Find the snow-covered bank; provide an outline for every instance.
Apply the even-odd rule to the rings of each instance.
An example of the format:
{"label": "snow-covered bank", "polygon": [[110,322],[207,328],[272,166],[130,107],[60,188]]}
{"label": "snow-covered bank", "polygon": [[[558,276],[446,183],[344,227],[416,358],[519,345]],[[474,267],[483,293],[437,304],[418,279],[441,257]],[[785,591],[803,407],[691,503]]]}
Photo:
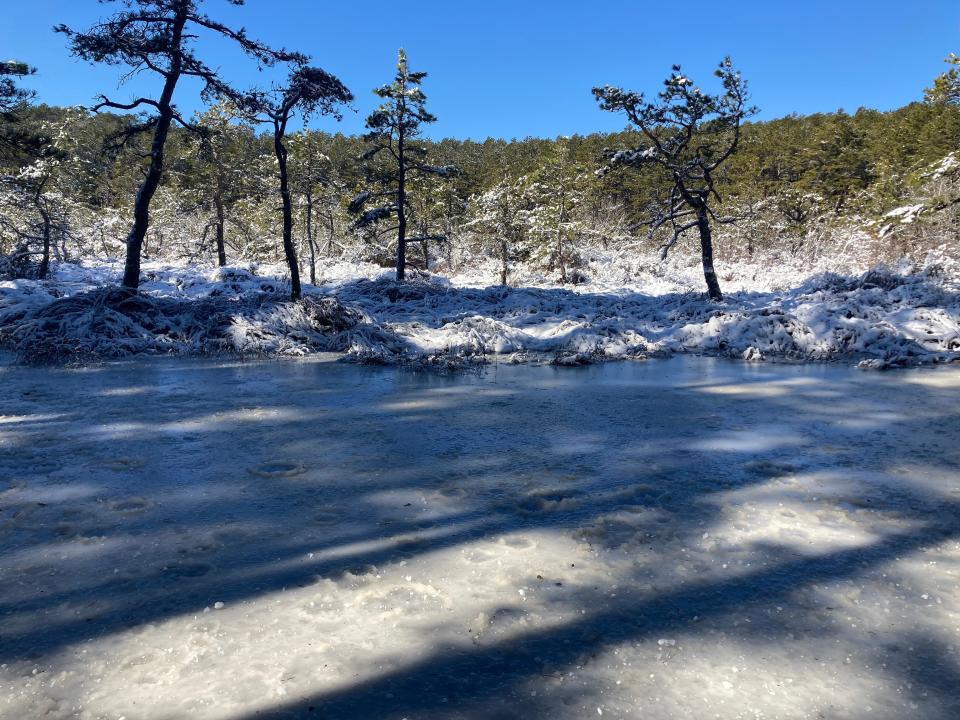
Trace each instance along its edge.
{"label": "snow-covered bank", "polygon": [[391,273],[371,265],[331,264],[323,269],[322,281],[298,303],[287,302],[281,268],[248,266],[219,269],[146,265],[142,296],[132,299],[102,289],[115,280],[119,267],[107,264],[92,268],[60,264],[49,282],[23,280],[0,283],[0,343],[27,360],[71,360],[160,353],[301,355],[333,350],[366,362],[481,361],[494,353],[515,361],[545,359],[564,364],[689,352],[751,359],[846,360],[878,367],[956,360],[960,355],[960,275],[954,265],[930,263],[923,268],[875,269],[852,276],[826,272],[804,277],[795,270],[734,263],[725,278],[728,290],[724,303],[709,302],[701,293],[696,265],[680,260],[665,269],[620,257],[598,258],[588,269],[591,283],[557,286],[531,275],[521,276],[522,287],[489,286],[490,273],[475,272],[447,279],[431,274],[400,285],[389,279]]}
{"label": "snow-covered bank", "polygon": [[956,720],[960,603],[960,367],[869,374],[836,365],[753,365],[692,357],[565,369],[500,365],[483,373],[445,376],[323,362],[258,363],[152,360],[74,369],[3,366],[0,400],[0,719],[5,720],[225,720],[333,718],[349,720],[625,719]]}

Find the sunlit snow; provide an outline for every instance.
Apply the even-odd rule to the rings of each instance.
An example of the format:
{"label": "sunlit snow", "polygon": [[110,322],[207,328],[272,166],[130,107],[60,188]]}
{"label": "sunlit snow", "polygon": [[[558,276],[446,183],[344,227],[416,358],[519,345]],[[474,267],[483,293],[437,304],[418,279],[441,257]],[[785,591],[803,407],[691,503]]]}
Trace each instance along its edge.
{"label": "sunlit snow", "polygon": [[2,366],[0,461],[0,718],[28,718],[245,720],[255,718],[707,718],[956,718],[960,712],[960,584],[960,367],[869,373],[845,366],[753,364],[687,356],[580,368],[491,364],[479,372],[447,376],[315,360],[274,363],[177,359],[126,362],[83,369]]}

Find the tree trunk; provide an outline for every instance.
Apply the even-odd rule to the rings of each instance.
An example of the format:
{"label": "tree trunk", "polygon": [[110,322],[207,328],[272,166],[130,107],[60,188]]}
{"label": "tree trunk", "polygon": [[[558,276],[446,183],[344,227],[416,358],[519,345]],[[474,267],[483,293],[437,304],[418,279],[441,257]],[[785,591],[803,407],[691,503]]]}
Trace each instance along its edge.
{"label": "tree trunk", "polygon": [[566,219],[565,204],[565,196],[563,191],[561,191],[560,200],[560,211],[558,219],[557,238],[557,259],[561,273],[560,280],[563,285],[567,282],[567,276],[563,250],[563,227]]}
{"label": "tree trunk", "polygon": [[506,287],[508,276],[508,245],[506,239],[501,239],[500,247],[501,253],[501,263],[500,284]]}
{"label": "tree trunk", "polygon": [[310,253],[310,283],[316,286],[316,274],[315,270],[316,262],[316,258],[312,226],[313,202],[312,193],[308,187],[306,194],[307,207],[306,218],[306,231],[308,246]]}
{"label": "tree trunk", "polygon": [[38,205],[38,209],[42,217],[43,223],[43,242],[42,257],[38,272],[38,278],[42,280],[46,278],[49,272],[50,256],[51,226],[51,221],[48,211],[43,207],[42,202]]}
{"label": "tree trunk", "polygon": [[722,301],[723,297],[713,263],[713,254],[712,237],[706,206],[699,206],[697,210],[697,225],[700,236],[701,244],[702,265],[709,296],[712,300]]}
{"label": "tree trunk", "polygon": [[329,215],[328,241],[327,250],[328,257],[333,257],[333,251],[335,232],[335,223],[332,209]]}
{"label": "tree trunk", "polygon": [[134,222],[126,240],[126,255],[122,286],[133,291],[138,290],[140,277],[141,252],[149,224],[149,206],[162,178],[165,145],[173,117],[172,99],[175,88],[181,74],[182,64],[181,46],[183,30],[186,20],[186,5],[176,13],[172,28],[172,47],[176,49],[173,54],[162,92],[157,104],[159,114],[151,146],[150,163],[146,176],[136,195],[134,210]]}
{"label": "tree trunk", "polygon": [[216,169],[216,179],[214,193],[214,199],[216,218],[216,247],[218,259],[218,266],[222,267],[226,266],[225,242],[225,212],[223,199],[224,195],[224,180],[223,176],[224,170],[223,164],[214,148],[213,153],[213,157]]}
{"label": "tree trunk", "polygon": [[216,245],[218,260],[218,266],[222,267],[226,266],[225,244],[224,230],[225,222],[225,216],[221,193],[219,189],[215,195],[216,221]]}
{"label": "tree trunk", "polygon": [[292,238],[292,207],[291,196],[288,184],[287,159],[287,152],[282,140],[285,129],[285,121],[281,122],[275,122],[274,143],[275,153],[278,161],[280,193],[282,201],[283,227],[283,248],[286,261],[289,269],[291,282],[291,299],[295,301],[301,297],[301,287],[298,262],[296,252]]}
{"label": "tree trunk", "polygon": [[557,259],[561,273],[560,278],[560,282],[564,285],[567,281],[566,269],[563,254],[562,229],[558,229],[557,234],[557,240],[556,249]]}
{"label": "tree trunk", "polygon": [[[62,223],[58,223],[57,231],[59,239],[59,244],[56,242],[53,243],[54,254],[55,258],[58,262],[69,262],[69,257],[67,247],[67,234]],[[80,250],[82,254],[82,246]]]}
{"label": "tree trunk", "polygon": [[398,230],[396,276],[396,281],[403,281],[405,277],[405,270],[406,260],[405,255],[406,247],[405,178],[404,133],[402,123],[398,135],[398,191],[397,195],[398,209]]}

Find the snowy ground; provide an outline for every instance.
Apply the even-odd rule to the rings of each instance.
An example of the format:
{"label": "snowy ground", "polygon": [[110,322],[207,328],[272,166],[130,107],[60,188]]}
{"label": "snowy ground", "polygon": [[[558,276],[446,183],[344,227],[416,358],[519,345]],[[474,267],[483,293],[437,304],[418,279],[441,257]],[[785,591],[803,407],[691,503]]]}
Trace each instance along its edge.
{"label": "snowy ground", "polygon": [[118,282],[120,266],[102,263],[94,267],[58,265],[52,282],[16,281],[0,283],[0,344],[29,360],[82,360],[150,353],[301,355],[326,351],[344,352],[359,360],[377,362],[481,360],[497,353],[513,361],[544,360],[567,364],[688,352],[751,359],[842,360],[877,367],[951,361],[960,357],[960,272],[954,264],[930,263],[921,268],[878,269],[858,273],[804,272],[769,260],[754,265],[729,263],[723,279],[728,298],[722,304],[705,301],[698,263],[678,257],[665,267],[636,257],[611,255],[594,258],[585,270],[590,283],[559,286],[534,273],[519,274],[512,281],[521,287],[495,286],[496,268],[489,264],[449,280],[435,275],[399,285],[388,278],[393,273],[370,265],[323,263],[319,286],[306,288],[307,300],[295,305],[285,301],[286,286],[279,267],[200,268],[147,264],[141,299],[123,302],[98,289]]}
{"label": "snowy ground", "polygon": [[672,719],[794,718],[955,720],[960,714],[960,367],[868,373],[837,365],[746,364],[700,357],[568,368],[491,365],[478,374],[443,376],[314,360],[282,363],[150,360],[80,369],[0,366],[0,703],[0,719],[246,720],[256,718],[615,718]]}

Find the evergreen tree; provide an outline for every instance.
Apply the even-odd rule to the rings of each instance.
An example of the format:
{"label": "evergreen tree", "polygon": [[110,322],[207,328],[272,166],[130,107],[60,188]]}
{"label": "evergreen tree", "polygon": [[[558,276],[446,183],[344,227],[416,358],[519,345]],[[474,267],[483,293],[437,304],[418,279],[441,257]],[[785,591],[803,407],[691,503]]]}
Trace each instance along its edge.
{"label": "evergreen tree", "polygon": [[559,282],[564,283],[569,281],[568,268],[573,258],[571,244],[580,234],[580,226],[576,214],[584,198],[585,173],[571,158],[570,140],[566,138],[559,138],[540,169],[535,174],[524,192],[529,208],[525,213],[528,237],[530,242],[529,255],[537,264],[550,270],[559,270]]}
{"label": "evergreen tree", "polygon": [[195,156],[187,165],[183,180],[184,190],[198,198],[195,207],[203,208],[208,214],[203,233],[204,240],[212,228],[218,265],[222,267],[227,264],[226,249],[226,230],[228,223],[238,224],[233,209],[244,197],[256,193],[250,180],[256,160],[249,156],[249,148],[254,145],[252,128],[237,121],[237,110],[230,102],[222,100],[192,120],[202,132],[192,136],[192,146]]}
{"label": "evergreen tree", "polygon": [[278,189],[280,194],[283,226],[282,241],[285,258],[290,272],[292,300],[297,300],[302,295],[298,261],[292,235],[293,225],[293,213],[288,168],[288,151],[284,142],[290,119],[298,111],[306,122],[313,113],[330,114],[339,118],[338,107],[353,100],[353,95],[338,79],[320,68],[303,66],[292,71],[285,86],[276,86],[268,91],[255,91],[248,94],[242,99],[241,106],[249,119],[271,124],[274,150],[278,165]]}
{"label": "evergreen tree", "polygon": [[496,256],[500,262],[500,285],[507,285],[511,264],[516,260],[526,232],[525,212],[526,200],[524,193],[526,177],[516,181],[502,180],[490,189],[471,198],[469,204],[470,218],[465,225],[467,229],[483,238],[486,249]]}
{"label": "evergreen tree", "polygon": [[866,150],[866,136],[857,126],[855,120],[845,113],[840,112],[827,118],[812,134],[808,134],[804,156],[806,169],[799,183],[828,200],[838,214],[852,195],[868,186],[872,179],[870,163]]}
{"label": "evergreen tree", "polygon": [[310,283],[316,285],[316,257],[321,247],[318,241],[315,218],[320,217],[327,228],[326,253],[331,256],[335,242],[336,223],[340,212],[340,200],[346,192],[333,159],[327,153],[327,137],[315,132],[305,131],[292,136],[289,143],[292,154],[291,167],[291,178],[293,189],[302,202],[304,219],[305,243],[309,255]]}
{"label": "evergreen tree", "polygon": [[[134,209],[134,220],[126,241],[126,259],[122,285],[134,292],[139,286],[141,251],[148,228],[150,203],[160,184],[164,167],[164,152],[171,126],[174,122],[186,128],[192,127],[180,114],[173,102],[175,89],[183,77],[199,78],[207,95],[230,95],[231,91],[218,76],[215,70],[198,57],[193,47],[202,31],[231,39],[246,53],[263,66],[280,61],[305,61],[302,55],[273,49],[248,37],[243,29],[234,30],[210,18],[199,9],[202,0],[122,0],[123,9],[85,32],[78,32],[62,24],[54,28],[68,37],[72,54],[91,63],[126,64],[132,69],[125,77],[148,70],[162,77],[162,88],[157,98],[140,97],[129,103],[119,103],[102,96],[94,111],[109,108],[128,110],[151,108],[153,113],[124,131],[126,136],[138,133],[152,133],[149,167],[137,193]],[[227,0],[232,5],[242,5],[244,0]]]}
{"label": "evergreen tree", "polygon": [[51,141],[48,134],[26,122],[30,101],[36,97],[35,91],[18,86],[17,80],[33,75],[37,70],[22,62],[13,60],[0,63],[0,159],[7,158],[17,161],[27,162],[42,155]]}
{"label": "evergreen tree", "polygon": [[21,167],[15,175],[0,177],[0,247],[10,244],[10,255],[3,259],[4,271],[15,276],[34,276],[41,280],[47,278],[53,253],[65,259],[67,238],[74,239],[70,218],[74,203],[68,193],[70,173],[75,169],[70,151],[73,130],[78,118],[75,114],[67,114],[58,122],[45,123],[40,127],[46,140],[43,152]]}
{"label": "evergreen tree", "polygon": [[711,201],[720,197],[715,187],[717,169],[734,154],[739,144],[742,122],[756,110],[746,105],[747,93],[746,83],[734,68],[729,58],[724,58],[715,74],[721,81],[724,92],[718,96],[705,93],[675,65],[671,76],[664,81],[665,87],[653,102],[646,101],[643,95],[608,86],[592,90],[602,109],[624,113],[645,138],[645,144],[635,149],[611,153],[608,169],[617,166],[658,166],[670,175],[670,189],[649,223],[652,232],[669,225],[672,235],[660,248],[664,256],[685,232],[697,227],[700,238],[703,271],[710,299],[721,300],[722,294],[713,264],[713,248],[711,220],[723,222],[713,211]]}
{"label": "evergreen tree", "polygon": [[7,115],[16,109],[35,97],[35,92],[22,88],[17,85],[15,80],[35,73],[35,69],[20,61],[11,60],[11,61],[0,62],[0,113]]}
{"label": "evergreen tree", "polygon": [[945,58],[945,62],[951,65],[950,69],[936,77],[932,87],[925,89],[925,101],[936,104],[960,104],[960,56],[952,53]]}
{"label": "evergreen tree", "polygon": [[[423,145],[414,142],[419,135],[421,124],[435,122],[436,118],[425,109],[426,96],[419,87],[428,73],[409,71],[405,52],[401,49],[398,53],[397,70],[393,82],[374,90],[375,94],[385,100],[366,120],[367,133],[363,138],[372,145],[364,157],[371,162],[369,177],[384,189],[376,191],[364,191],[350,203],[351,212],[360,213],[368,200],[374,199],[383,203],[363,212],[354,224],[356,228],[365,228],[395,217],[397,223],[382,232],[396,231],[396,280],[401,281],[405,278],[407,244],[412,242],[445,241],[446,237],[441,234],[423,234],[411,237],[407,234],[411,211],[411,203],[408,194],[410,175],[427,173],[444,178],[452,177],[457,171],[452,165],[438,166],[430,165],[425,162],[427,151]],[[386,162],[376,167],[371,163],[382,154],[386,154]]]}

